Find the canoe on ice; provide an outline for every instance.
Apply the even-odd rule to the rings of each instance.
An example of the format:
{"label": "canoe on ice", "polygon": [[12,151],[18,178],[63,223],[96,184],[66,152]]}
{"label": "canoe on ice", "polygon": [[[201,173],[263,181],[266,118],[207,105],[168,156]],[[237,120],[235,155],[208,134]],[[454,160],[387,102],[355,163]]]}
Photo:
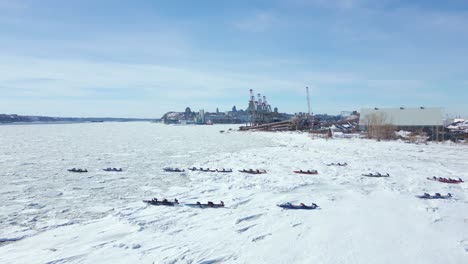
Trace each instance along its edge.
{"label": "canoe on ice", "polygon": [[268,172],[266,170],[262,170],[256,169],[257,170],[249,169],[247,170],[245,169],[241,170],[239,170],[239,172],[253,174],[264,174]]}
{"label": "canoe on ice", "polygon": [[194,204],[183,204],[186,206],[196,208],[224,208],[225,206],[223,200],[222,202],[221,200],[219,204],[216,204],[210,201],[209,201],[205,204],[201,204],[203,203],[198,202]]}
{"label": "canoe on ice", "polygon": [[69,172],[81,173],[85,173],[89,171],[86,169],[81,169],[71,168],[73,169],[68,169]]}
{"label": "canoe on ice", "polygon": [[376,174],[371,173],[367,174],[362,174],[362,176],[369,177],[388,177],[390,176],[389,173],[383,174],[378,173]]}
{"label": "canoe on ice", "polygon": [[173,199],[175,200],[173,202],[166,200],[168,199],[159,200],[155,198],[151,199],[153,200],[143,200],[143,202],[153,205],[157,205],[172,206],[179,205],[179,203],[177,199]]}
{"label": "canoe on ice", "polygon": [[310,170],[304,171],[306,170],[301,170],[297,171],[297,170],[292,172],[295,172],[293,173],[300,174],[318,174],[318,171],[316,170]]}
{"label": "canoe on ice", "polygon": [[112,172],[122,172],[122,168],[107,168],[103,169],[103,171]]}
{"label": "canoe on ice", "polygon": [[279,204],[276,206],[286,209],[296,209],[309,210],[313,210],[319,208],[319,206],[313,202],[311,206],[308,206],[302,203],[298,205],[294,205],[288,202],[283,204]]}
{"label": "canoe on ice", "polygon": [[442,195],[439,193],[435,193],[435,195],[431,195],[427,193],[425,193],[422,195],[415,196],[422,199],[451,199],[452,197],[453,196],[449,193],[446,195]]}
{"label": "canoe on ice", "polygon": [[429,180],[436,181],[440,182],[445,183],[457,184],[465,182],[460,178],[458,179],[447,178],[449,179],[446,178],[438,177],[433,176],[435,177],[429,178],[430,177],[426,178]]}
{"label": "canoe on ice", "polygon": [[169,172],[185,172],[185,171],[184,169],[174,168],[167,167],[162,169],[164,170],[162,171]]}

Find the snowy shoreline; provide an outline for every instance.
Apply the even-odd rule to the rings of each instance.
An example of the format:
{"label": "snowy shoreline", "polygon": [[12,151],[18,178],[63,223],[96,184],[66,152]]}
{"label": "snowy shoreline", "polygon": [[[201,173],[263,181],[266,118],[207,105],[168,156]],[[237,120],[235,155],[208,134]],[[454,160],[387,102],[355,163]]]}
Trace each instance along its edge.
{"label": "snowy shoreline", "polygon": [[[3,149],[0,154],[3,171],[1,192],[0,260],[5,263],[104,263],[315,263],[465,263],[468,259],[468,204],[466,183],[454,185],[428,181],[426,177],[438,176],[468,179],[468,149],[467,145],[445,144],[414,145],[395,141],[382,142],[360,139],[310,139],[307,134],[289,133],[239,132],[219,133],[219,127],[173,127],[142,123],[95,126],[93,131],[75,131],[59,126],[36,128],[32,131],[18,133],[18,129],[1,127]],[[150,206],[141,201],[152,197],[178,199],[182,202],[225,201],[226,208],[214,209]],[[235,172],[227,174],[194,172],[168,173],[160,171],[163,166],[226,168],[251,168],[266,169],[269,174],[251,175]],[[322,209],[309,211],[288,211],[275,206],[284,202],[317,203]],[[423,201],[414,196],[425,192],[453,193],[454,200]],[[63,169],[78,162],[89,165],[90,172],[82,175],[63,173]],[[108,173],[97,170],[109,165],[109,160],[119,161],[125,171],[121,173]],[[377,171],[391,174],[390,178],[366,178],[360,174]],[[300,169],[317,169],[319,175],[299,175],[291,172]],[[12,143],[20,138],[27,139],[21,149]],[[333,162],[348,162],[346,167],[325,166]],[[47,166],[48,170],[36,175],[37,166]],[[154,142],[171,135],[169,142]]]}

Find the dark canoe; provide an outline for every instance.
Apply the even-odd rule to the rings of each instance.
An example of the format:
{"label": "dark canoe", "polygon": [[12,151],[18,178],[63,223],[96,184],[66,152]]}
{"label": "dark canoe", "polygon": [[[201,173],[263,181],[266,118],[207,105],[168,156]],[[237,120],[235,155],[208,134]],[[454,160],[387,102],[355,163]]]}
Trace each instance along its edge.
{"label": "dark canoe", "polygon": [[143,202],[153,205],[157,205],[160,206],[158,205],[167,206],[172,206],[179,205],[178,203],[167,201],[169,202],[157,201],[147,200],[143,200]]}
{"label": "dark canoe", "polygon": [[420,195],[416,196],[417,198],[424,199],[451,199],[452,197],[452,196],[448,194],[449,195],[439,195],[441,196],[433,195]]}
{"label": "dark canoe", "polygon": [[286,209],[290,209],[301,210],[299,209],[306,210],[312,210],[317,209],[320,207],[318,206],[311,206],[303,205],[305,206],[300,205],[284,204],[280,204],[276,206]]}
{"label": "dark canoe", "polygon": [[265,174],[268,172],[265,170],[258,170],[260,171],[255,170],[251,171],[247,170],[243,171],[245,170],[239,170],[239,172],[251,174]]}
{"label": "dark canoe", "polygon": [[293,171],[294,173],[299,174],[310,174],[308,175],[318,174],[318,171],[314,170],[310,171]]}
{"label": "dark canoe", "polygon": [[207,204],[198,204],[194,203],[196,204],[183,204],[186,206],[194,208],[204,208],[202,209],[207,208],[225,208],[225,206],[221,204],[215,204],[211,206],[210,206]]}
{"label": "dark canoe", "polygon": [[379,174],[381,175],[375,174],[362,174],[362,176],[369,177],[378,177],[376,178],[381,177],[390,177],[390,175],[388,174]]}

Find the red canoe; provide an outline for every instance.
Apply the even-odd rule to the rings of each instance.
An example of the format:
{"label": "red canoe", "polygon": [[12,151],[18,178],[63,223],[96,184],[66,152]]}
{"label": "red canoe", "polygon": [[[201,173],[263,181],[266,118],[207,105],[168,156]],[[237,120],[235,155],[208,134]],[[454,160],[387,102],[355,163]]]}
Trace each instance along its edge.
{"label": "red canoe", "polygon": [[465,182],[461,179],[454,179],[448,178],[450,179],[444,178],[428,178],[430,177],[426,178],[429,180],[436,181],[444,183],[448,183],[455,184],[462,183]]}

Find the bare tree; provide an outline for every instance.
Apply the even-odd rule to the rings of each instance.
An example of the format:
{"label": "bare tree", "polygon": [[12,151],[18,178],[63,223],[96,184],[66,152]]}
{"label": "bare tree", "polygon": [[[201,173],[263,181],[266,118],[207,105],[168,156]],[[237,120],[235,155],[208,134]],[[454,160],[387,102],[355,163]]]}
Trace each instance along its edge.
{"label": "bare tree", "polygon": [[364,116],[364,118],[367,129],[367,137],[372,139],[373,138],[378,140],[387,139],[393,139],[395,136],[394,132],[396,128],[388,119],[386,113],[375,113]]}

